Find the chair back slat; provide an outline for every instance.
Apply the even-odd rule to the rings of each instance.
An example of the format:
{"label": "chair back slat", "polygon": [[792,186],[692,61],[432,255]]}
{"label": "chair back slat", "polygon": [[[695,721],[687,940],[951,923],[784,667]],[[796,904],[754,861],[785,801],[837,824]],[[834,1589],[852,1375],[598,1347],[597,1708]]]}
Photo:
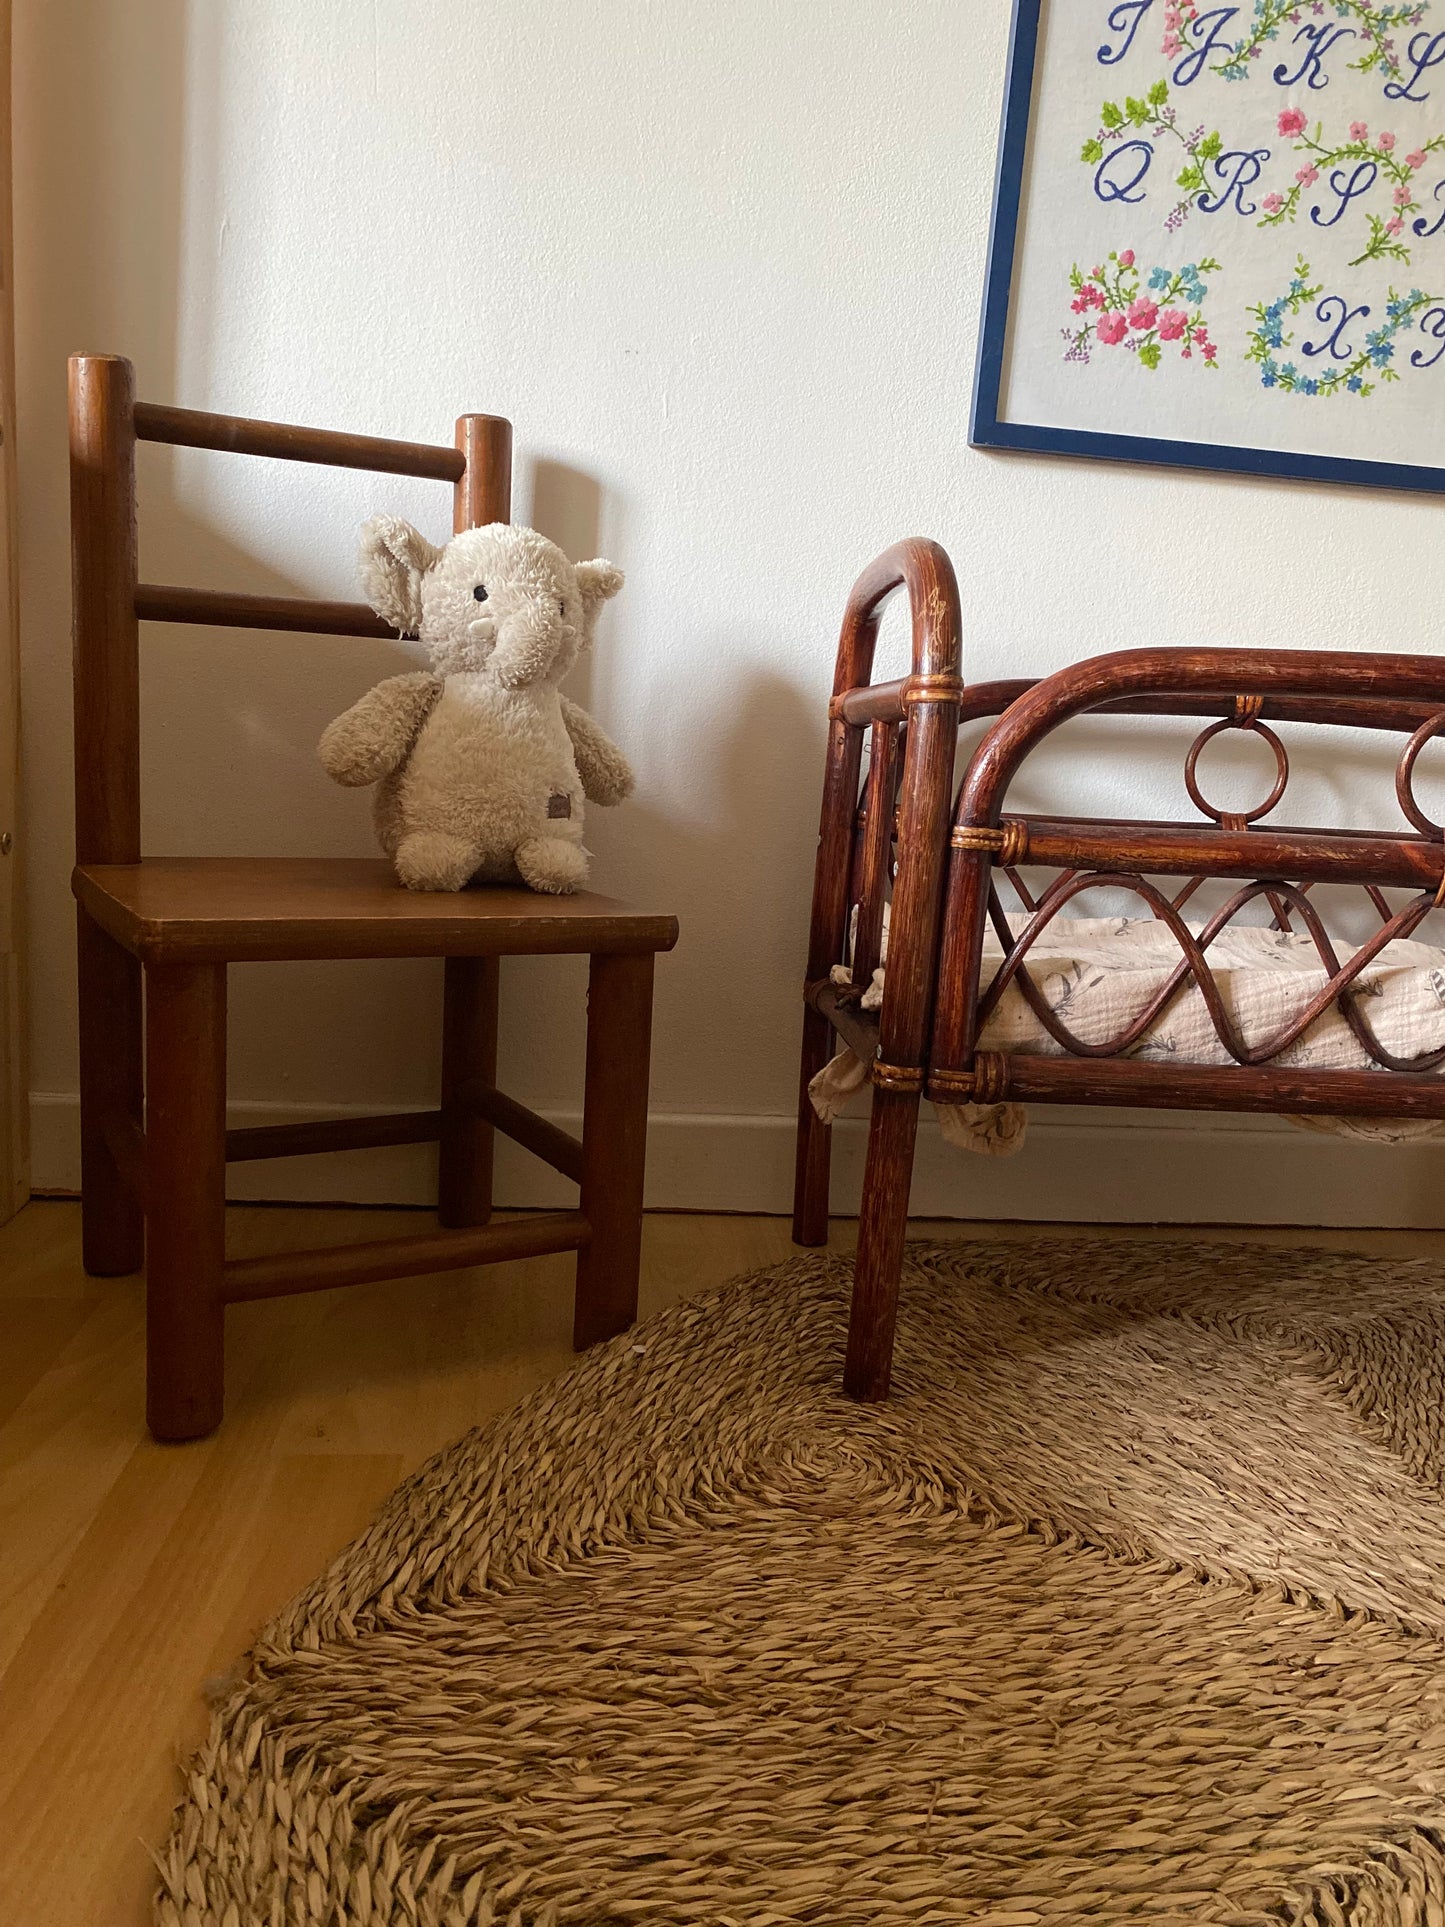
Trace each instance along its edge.
{"label": "chair back slat", "polygon": [[136,440],[443,480],[454,483],[461,481],[465,456],[456,449],[214,414],[141,402],[134,407]]}
{"label": "chair back slat", "polygon": [[475,413],[458,418],[453,448],[334,432],[135,402],[133,366],[121,356],[74,356],[70,363],[70,404],[77,863],[132,863],[140,860],[139,620],[386,638],[396,631],[362,603],[251,595],[137,582],[135,441],[139,440],[428,478],[452,483],[454,530],[510,519],[512,433],[509,421]]}
{"label": "chair back slat", "polygon": [[395,639],[396,629],[364,603],[263,596],[140,582],[136,588],[135,605],[140,620],[387,639]]}

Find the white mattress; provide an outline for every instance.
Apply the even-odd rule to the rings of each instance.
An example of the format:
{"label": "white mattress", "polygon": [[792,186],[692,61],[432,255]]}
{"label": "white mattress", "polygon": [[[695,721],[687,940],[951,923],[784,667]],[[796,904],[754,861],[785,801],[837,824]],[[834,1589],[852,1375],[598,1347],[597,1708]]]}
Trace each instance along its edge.
{"label": "white mattress", "polygon": [[[1126,1028],[1178,966],[1182,952],[1167,926],[1152,918],[1054,919],[1029,951],[1026,965],[1050,1010],[1084,1043],[1102,1044]],[[1254,926],[1230,926],[1213,940],[1206,954],[1210,970],[1238,1036],[1254,1050],[1280,1036],[1320,990],[1328,976],[1310,936]],[[1353,985],[1360,1011],[1385,1050],[1407,1060],[1445,1047],[1445,952],[1413,940],[1394,940],[1367,965]],[[1201,990],[1193,981],[1181,989],[1126,1055],[1147,1060],[1226,1065],[1234,1061],[1217,1034]],[[1334,1003],[1272,1061],[1282,1068],[1378,1069]],[[967,1148],[1003,1155],[1022,1143],[1025,1116],[1018,1105],[938,1107],[945,1135]],[[978,1047],[1003,1054],[1065,1055],[1012,981],[985,1025]],[[814,1079],[813,1101],[821,1116],[832,1118],[867,1079],[867,1067],[845,1050]],[[1296,1118],[1307,1126],[1390,1142],[1445,1134],[1445,1123],[1434,1121]],[[1003,950],[991,929],[984,946],[985,977],[990,980],[1002,960]],[[881,1006],[886,971],[880,966],[862,999],[865,1010]],[[1341,964],[1356,953],[1356,946],[1334,945]]]}

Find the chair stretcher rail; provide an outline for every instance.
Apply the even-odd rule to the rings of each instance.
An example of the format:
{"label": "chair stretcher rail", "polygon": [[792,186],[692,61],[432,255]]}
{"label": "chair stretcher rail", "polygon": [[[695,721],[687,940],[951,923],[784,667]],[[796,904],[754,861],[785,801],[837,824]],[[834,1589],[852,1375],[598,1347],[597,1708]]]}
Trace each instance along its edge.
{"label": "chair stretcher rail", "polygon": [[473,1229],[298,1251],[225,1263],[222,1276],[223,1296],[228,1303],[321,1290],[577,1250],[591,1241],[589,1220],[579,1211],[539,1215]]}
{"label": "chair stretcher rail", "polygon": [[226,1132],[226,1161],[230,1163],[437,1141],[441,1132],[441,1111],[433,1110],[235,1129]]}
{"label": "chair stretcher rail", "polygon": [[463,1087],[460,1093],[461,1104],[487,1120],[511,1139],[571,1180],[581,1184],[584,1147],[580,1141],[491,1085],[472,1083]]}

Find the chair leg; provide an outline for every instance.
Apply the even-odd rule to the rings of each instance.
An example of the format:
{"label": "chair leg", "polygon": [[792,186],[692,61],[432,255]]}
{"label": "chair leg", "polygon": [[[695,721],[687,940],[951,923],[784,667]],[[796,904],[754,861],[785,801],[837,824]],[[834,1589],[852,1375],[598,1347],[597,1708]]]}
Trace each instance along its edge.
{"label": "chair leg", "polygon": [[146,971],[147,1323],[147,1418],[157,1440],[177,1441],[202,1437],[220,1424],[224,1400],[224,1296],[226,971],[223,964],[149,964]]}
{"label": "chair leg", "polygon": [[441,1225],[450,1228],[481,1226],[488,1223],[492,1209],[494,1131],[491,1124],[466,1107],[462,1099],[467,1083],[496,1083],[499,971],[496,957],[450,957],[445,962],[442,1068],[442,1129],[440,1147],[438,1214]]}
{"label": "chair leg", "polygon": [[78,953],[83,1261],[86,1272],[98,1276],[126,1275],[141,1270],[144,1254],[143,1206],[118,1166],[107,1139],[107,1127],[126,1121],[139,1124],[143,1103],[141,967],[138,960],[118,944],[82,909],[78,914]]}
{"label": "chair leg", "polygon": [[821,1246],[827,1243],[829,1227],[831,1128],[815,1112],[807,1086],[829,1057],[832,1032],[827,1020],[809,1006],[805,1008],[801,1060],[792,1240],[800,1246]]}
{"label": "chair leg", "polygon": [[646,954],[593,954],[590,964],[581,1207],[592,1228],[590,1243],[578,1251],[573,1344],[577,1351],[623,1331],[635,1320],[638,1300],[646,1139],[654,956]]}
{"label": "chair leg", "polygon": [[843,1385],[846,1394],[864,1402],[880,1402],[888,1395],[920,1097],[916,1094],[874,1089]]}

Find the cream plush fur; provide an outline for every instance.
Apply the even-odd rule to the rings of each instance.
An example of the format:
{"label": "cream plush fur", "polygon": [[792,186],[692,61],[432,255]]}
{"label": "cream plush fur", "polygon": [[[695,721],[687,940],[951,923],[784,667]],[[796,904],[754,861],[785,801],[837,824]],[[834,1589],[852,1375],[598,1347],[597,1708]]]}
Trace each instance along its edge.
{"label": "cream plush fur", "polygon": [[559,693],[558,685],[593,636],[598,610],[622,587],[622,573],[605,560],[571,564],[559,548],[532,529],[498,524],[464,532],[439,549],[402,520],[378,515],[363,530],[360,560],[363,586],[370,604],[401,632],[418,635],[429,649],[433,670],[396,676],[379,684],[327,728],[318,747],[322,763],[334,780],[349,786],[377,785],[374,810],[377,833],[406,888],[457,891],[473,879],[526,882],[533,890],[567,894],[586,881],[582,799],[613,806],[631,793],[634,777],[624,756],[589,716]]}

